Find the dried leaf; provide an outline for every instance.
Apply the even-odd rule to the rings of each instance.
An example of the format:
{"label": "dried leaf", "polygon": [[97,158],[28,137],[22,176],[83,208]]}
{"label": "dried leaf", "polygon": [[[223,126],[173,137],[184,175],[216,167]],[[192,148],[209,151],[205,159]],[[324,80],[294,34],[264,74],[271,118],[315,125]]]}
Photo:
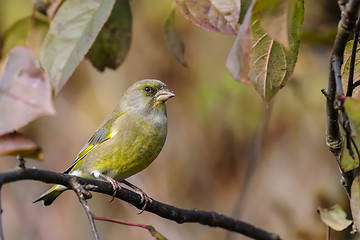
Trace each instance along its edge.
{"label": "dried leaf", "polygon": [[252,4],[252,0],[240,0],[240,8],[239,21],[238,19],[239,24],[242,24],[245,16],[248,11],[248,10]]}
{"label": "dried leaf", "polygon": [[184,67],[187,67],[187,63],[185,59],[184,58],[184,53],[185,49],[184,44],[179,35],[176,33],[175,28],[175,22],[174,24],[175,18],[175,9],[174,4],[169,15],[165,23],[164,28],[165,38],[168,46],[174,55],[178,60]]}
{"label": "dried leaf", "polygon": [[49,84],[45,79],[42,71],[35,59],[31,51],[25,47],[17,47],[9,52],[5,68],[0,78],[0,135],[11,132],[27,124],[31,121],[43,115],[53,115],[55,112],[52,102],[51,92],[51,88]]}
{"label": "dried leaf", "polygon": [[48,6],[46,10],[47,16],[51,19],[55,16],[57,12],[61,5],[65,0],[47,0],[48,4]]}
{"label": "dried leaf", "polygon": [[256,3],[254,10],[258,13],[259,19],[261,26],[269,36],[273,39],[277,41],[282,45],[286,47],[289,45],[288,38],[288,19],[289,11],[292,11],[289,7],[289,0],[261,0]]}
{"label": "dried leaf", "polygon": [[18,156],[37,159],[41,161],[43,160],[43,154],[41,148],[32,140],[26,136],[20,133],[16,132],[17,133],[11,133],[1,136],[0,137],[0,156],[9,155]]}
{"label": "dried leaf", "polygon": [[[346,44],[346,47],[344,53],[344,58],[343,63],[341,68],[342,78],[342,82],[344,91],[346,92],[348,83],[350,64],[351,60],[351,56],[353,45],[353,39]],[[353,82],[355,83],[355,82],[360,80],[360,60],[356,58],[354,68]],[[352,97],[360,100],[360,88],[358,87],[353,90],[353,94]],[[360,48],[359,44],[357,46],[356,53],[358,56]]]}
{"label": "dried leaf", "polygon": [[107,67],[114,69],[121,65],[125,58],[129,50],[131,41],[132,25],[132,18],[130,6],[128,0],[117,0],[110,16],[102,29],[96,39],[86,56],[98,70],[103,71]]}
{"label": "dried leaf", "polygon": [[353,181],[351,188],[351,196],[350,203],[351,211],[353,219],[356,229],[359,229],[360,223],[360,189],[359,176],[357,175]]}
{"label": "dried leaf", "polygon": [[113,7],[115,0],[74,0],[70,1],[65,1],[61,6],[50,25],[50,28],[44,42],[43,48],[40,54],[40,62],[45,71],[47,79],[50,81],[56,93],[58,93],[74,71],[77,66],[83,58],[91,46],[99,32],[109,16]]}
{"label": "dried leaf", "polygon": [[32,49],[36,56],[38,56],[43,42],[49,27],[49,23],[46,21],[39,18],[35,16],[31,16],[20,20],[15,23],[6,31],[4,36],[2,52],[2,56],[6,56],[10,50],[17,46],[27,46]]}
{"label": "dried leaf", "polygon": [[232,75],[234,79],[239,81],[243,83],[251,83],[249,78],[248,73],[250,69],[250,63],[251,47],[250,43],[251,39],[250,32],[251,22],[252,6],[250,6],[246,14],[238,32],[237,37],[227,58],[226,65],[229,71]]}
{"label": "dried leaf", "polygon": [[352,222],[352,221],[347,219],[346,217],[346,213],[344,211],[340,206],[341,205],[335,205],[328,209],[324,208],[319,208],[318,211],[320,215],[322,221],[327,225],[333,229],[337,231],[341,231],[349,227]]}
{"label": "dried leaf", "polygon": [[191,21],[196,25],[210,31],[218,32],[228,34],[237,34],[239,16],[240,10],[240,1],[236,0],[174,0],[182,13],[187,19]]}

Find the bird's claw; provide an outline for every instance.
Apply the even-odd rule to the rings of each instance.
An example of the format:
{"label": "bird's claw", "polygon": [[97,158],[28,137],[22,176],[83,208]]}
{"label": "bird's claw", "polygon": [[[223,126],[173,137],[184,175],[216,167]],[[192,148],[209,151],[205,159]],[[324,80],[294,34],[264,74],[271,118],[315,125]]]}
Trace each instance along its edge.
{"label": "bird's claw", "polygon": [[116,196],[118,191],[121,190],[121,186],[119,185],[117,181],[110,177],[100,173],[99,176],[111,183],[112,187],[113,187],[113,191],[112,198],[109,202],[110,203],[114,200]]}
{"label": "bird's claw", "polygon": [[144,192],[140,189],[135,189],[137,190],[133,190],[140,195],[141,199],[140,204],[144,203],[142,207],[140,212],[137,214],[139,215],[144,212],[146,208],[152,201],[152,199]]}

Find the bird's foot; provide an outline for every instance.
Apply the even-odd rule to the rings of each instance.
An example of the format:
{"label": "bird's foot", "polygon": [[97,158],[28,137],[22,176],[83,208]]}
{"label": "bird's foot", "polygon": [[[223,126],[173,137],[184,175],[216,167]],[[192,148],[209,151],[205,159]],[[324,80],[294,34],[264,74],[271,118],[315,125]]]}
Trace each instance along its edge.
{"label": "bird's foot", "polygon": [[113,191],[112,198],[109,202],[110,203],[113,201],[116,196],[117,192],[117,191],[121,190],[121,187],[117,181],[110,177],[101,173],[100,172],[99,177],[100,177],[111,183],[112,187],[113,187]]}
{"label": "bird's foot", "polygon": [[122,181],[122,182],[131,188],[138,194],[139,194],[141,198],[141,202],[139,203],[144,203],[141,209],[141,212],[137,214],[141,214],[152,201],[152,199],[141,189],[136,186],[125,180]]}

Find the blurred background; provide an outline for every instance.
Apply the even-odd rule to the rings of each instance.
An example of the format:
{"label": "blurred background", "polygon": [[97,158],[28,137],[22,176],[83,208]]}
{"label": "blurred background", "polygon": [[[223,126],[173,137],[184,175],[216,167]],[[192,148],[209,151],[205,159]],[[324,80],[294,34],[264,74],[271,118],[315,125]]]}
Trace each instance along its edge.
{"label": "blurred background", "polygon": [[[305,19],[298,61],[292,78],[269,104],[265,104],[252,86],[243,85],[233,80],[225,67],[226,58],[236,37],[208,32],[195,26],[176,11],[176,27],[185,44],[185,57],[190,67],[185,68],[178,62],[167,47],[163,33],[163,25],[170,10],[171,0],[152,1],[139,0],[130,2],[133,15],[133,38],[130,50],[124,64],[116,71],[106,70],[103,74],[94,69],[88,60],[84,60],[54,101],[57,113],[54,117],[41,117],[27,126],[24,131],[43,147],[45,158],[44,163],[27,159],[26,166],[62,172],[71,164],[79,151],[105,117],[113,108],[126,88],[135,81],[146,78],[156,78],[164,81],[177,96],[168,102],[169,131],[166,143],[160,155],[150,167],[128,180],[142,189],[151,197],[159,201],[182,208],[214,211],[237,218],[278,234],[284,239],[325,239],[326,229],[317,212],[317,207],[329,207],[337,203],[348,210],[348,199],[340,183],[340,175],[335,159],[325,145],[325,99],[320,90],[326,87],[330,53],[340,15],[336,0],[305,1]],[[6,239],[93,239],[92,233],[86,216],[74,192],[67,191],[49,207],[45,208],[40,204],[33,205],[32,201],[51,186],[33,181],[22,181],[5,185],[2,190],[3,228]],[[177,224],[147,212],[138,215],[139,210],[119,200],[108,203],[111,197],[94,193],[89,205],[95,214],[134,223],[150,224],[170,240],[191,239],[248,239],[242,235],[192,223]],[[16,21],[31,14],[32,5],[30,0],[0,0],[0,36]],[[101,239],[152,239],[146,230],[109,223],[96,222]],[[12,157],[1,157],[0,171],[14,168],[17,163]],[[351,239],[348,229],[342,233],[331,232],[331,239]]]}

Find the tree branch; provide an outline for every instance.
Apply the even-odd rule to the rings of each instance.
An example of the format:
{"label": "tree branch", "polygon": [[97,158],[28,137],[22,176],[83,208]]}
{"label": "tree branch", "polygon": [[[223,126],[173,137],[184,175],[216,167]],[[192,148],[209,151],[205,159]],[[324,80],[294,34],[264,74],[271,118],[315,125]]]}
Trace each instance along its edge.
{"label": "tree branch", "polygon": [[[180,223],[198,223],[214,227],[219,227],[231,231],[237,232],[254,239],[263,240],[282,240],[277,234],[271,233],[245,222],[231,218],[215,212],[202,211],[198,210],[190,210],[182,209],[153,200],[146,205],[145,211],[151,212],[161,217]],[[0,185],[21,180],[32,180],[41,181],[47,183],[60,184],[72,189],[72,182],[74,181],[84,186],[84,189],[106,194],[112,197],[113,193],[113,188],[111,184],[107,182],[83,178],[61,173],[57,173],[44,170],[29,168],[26,168],[0,172]],[[141,197],[137,194],[123,187],[116,192],[116,197],[129,203],[139,209],[143,208],[143,203],[141,203]]]}
{"label": "tree branch", "polygon": [[[340,133],[338,118],[338,101],[339,97],[343,96],[341,77],[341,66],[343,62],[343,57],[346,44],[349,37],[354,28],[355,22],[358,16],[357,16],[360,4],[360,0],[350,0],[347,4],[342,14],[342,16],[338,26],[338,30],[334,44],[331,56],[329,77],[328,82],[328,86],[326,90],[326,112],[327,116],[326,137],[326,143],[335,157],[341,170],[340,163],[341,151],[343,143],[343,139]],[[351,184],[353,180],[353,174],[346,173],[342,170],[342,174],[345,188],[349,196],[351,195]]]}

